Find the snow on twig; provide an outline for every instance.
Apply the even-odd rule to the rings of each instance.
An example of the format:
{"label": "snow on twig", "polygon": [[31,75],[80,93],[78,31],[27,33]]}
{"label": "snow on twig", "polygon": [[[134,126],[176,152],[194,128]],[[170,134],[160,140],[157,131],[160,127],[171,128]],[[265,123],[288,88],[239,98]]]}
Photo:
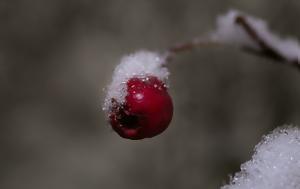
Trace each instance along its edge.
{"label": "snow on twig", "polygon": [[170,48],[168,51],[172,55],[182,52],[191,50],[197,47],[201,47],[209,45],[230,45],[235,46],[247,52],[251,53],[268,58],[272,59],[285,64],[289,64],[296,67],[296,68],[300,69],[300,44],[296,39],[290,38],[283,39],[277,35],[270,31],[265,21],[235,10],[232,10],[227,13],[217,18],[216,29],[205,36],[193,40],[185,43],[177,44]]}

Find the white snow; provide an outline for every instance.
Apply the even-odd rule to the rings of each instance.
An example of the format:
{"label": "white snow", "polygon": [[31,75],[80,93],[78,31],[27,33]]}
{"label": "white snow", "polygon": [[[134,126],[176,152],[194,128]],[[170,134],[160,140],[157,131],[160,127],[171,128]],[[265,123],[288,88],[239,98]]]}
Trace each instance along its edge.
{"label": "white snow", "polygon": [[300,128],[295,128],[290,127],[286,128],[280,128],[276,129],[270,134],[264,137],[262,141],[255,147],[255,152],[251,160],[247,162],[241,166],[241,172],[237,173],[231,180],[230,184],[222,187],[221,189],[300,189]]}
{"label": "white snow", "polygon": [[235,10],[230,11],[224,15],[218,17],[217,20],[217,24],[216,29],[215,31],[211,33],[211,37],[216,41],[223,43],[239,46],[245,46],[257,49],[260,47],[248,36],[248,34],[244,31],[245,30],[235,23],[235,21],[236,17],[241,14],[240,12]]}
{"label": "white snow", "polygon": [[120,63],[115,69],[113,75],[112,83],[108,86],[107,93],[104,103],[103,108],[104,111],[109,111],[111,107],[111,100],[113,97],[116,101],[120,103],[124,103],[127,92],[127,81],[132,78],[135,77],[144,79],[148,76],[154,76],[166,83],[169,73],[168,69],[164,65],[166,61],[164,56],[160,54],[154,52],[146,51],[139,51],[129,55],[122,58]]}
{"label": "white snow", "polygon": [[300,61],[300,45],[298,41],[294,39],[290,38],[284,38],[286,39],[281,38],[277,35],[270,31],[266,22],[262,20],[238,11],[236,10],[231,10],[224,15],[218,17],[217,22],[217,26],[215,31],[211,33],[211,37],[216,41],[223,43],[245,47],[251,48],[255,50],[260,50],[259,46],[256,42],[252,40],[245,30],[239,25],[235,23],[237,16],[241,15],[245,18],[247,22],[257,33],[263,41],[271,47],[288,61]]}

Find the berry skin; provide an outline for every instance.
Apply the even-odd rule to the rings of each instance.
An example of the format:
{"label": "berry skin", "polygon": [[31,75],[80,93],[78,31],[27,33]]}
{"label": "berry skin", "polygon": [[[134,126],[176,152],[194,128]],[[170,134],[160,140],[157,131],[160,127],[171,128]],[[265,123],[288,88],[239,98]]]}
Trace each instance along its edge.
{"label": "berry skin", "polygon": [[125,104],[120,104],[113,99],[112,98],[113,107],[109,115],[110,123],[112,127],[121,137],[134,140],[153,137],[163,132],[167,128],[171,121],[173,113],[173,105],[172,100],[168,93],[164,83],[157,78],[152,76],[145,78],[133,78],[127,81],[127,95],[125,98]]}

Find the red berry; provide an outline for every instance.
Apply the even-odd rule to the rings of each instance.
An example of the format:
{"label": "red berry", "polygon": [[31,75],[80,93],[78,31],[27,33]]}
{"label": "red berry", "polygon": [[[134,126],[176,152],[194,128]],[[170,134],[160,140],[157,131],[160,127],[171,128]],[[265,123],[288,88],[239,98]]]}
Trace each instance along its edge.
{"label": "red berry", "polygon": [[112,98],[113,107],[111,111],[109,116],[112,127],[120,136],[126,138],[135,140],[140,139],[153,137],[163,132],[168,126],[171,121],[173,113],[173,107],[172,100],[167,91],[167,89],[162,81],[155,77],[149,77],[141,79],[139,78],[134,78],[130,79],[127,83],[127,95],[125,98],[125,104],[120,104],[113,99]]}

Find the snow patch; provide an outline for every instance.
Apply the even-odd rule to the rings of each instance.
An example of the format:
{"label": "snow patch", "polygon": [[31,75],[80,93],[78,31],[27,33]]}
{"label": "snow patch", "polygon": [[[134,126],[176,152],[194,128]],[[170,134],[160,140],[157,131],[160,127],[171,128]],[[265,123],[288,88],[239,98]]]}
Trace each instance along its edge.
{"label": "snow patch", "polygon": [[276,129],[270,134],[264,137],[262,141],[255,147],[255,152],[251,160],[247,162],[241,166],[241,172],[237,173],[231,180],[230,184],[222,187],[221,189],[300,189],[300,128],[294,128],[290,127],[288,128],[280,128]]}

